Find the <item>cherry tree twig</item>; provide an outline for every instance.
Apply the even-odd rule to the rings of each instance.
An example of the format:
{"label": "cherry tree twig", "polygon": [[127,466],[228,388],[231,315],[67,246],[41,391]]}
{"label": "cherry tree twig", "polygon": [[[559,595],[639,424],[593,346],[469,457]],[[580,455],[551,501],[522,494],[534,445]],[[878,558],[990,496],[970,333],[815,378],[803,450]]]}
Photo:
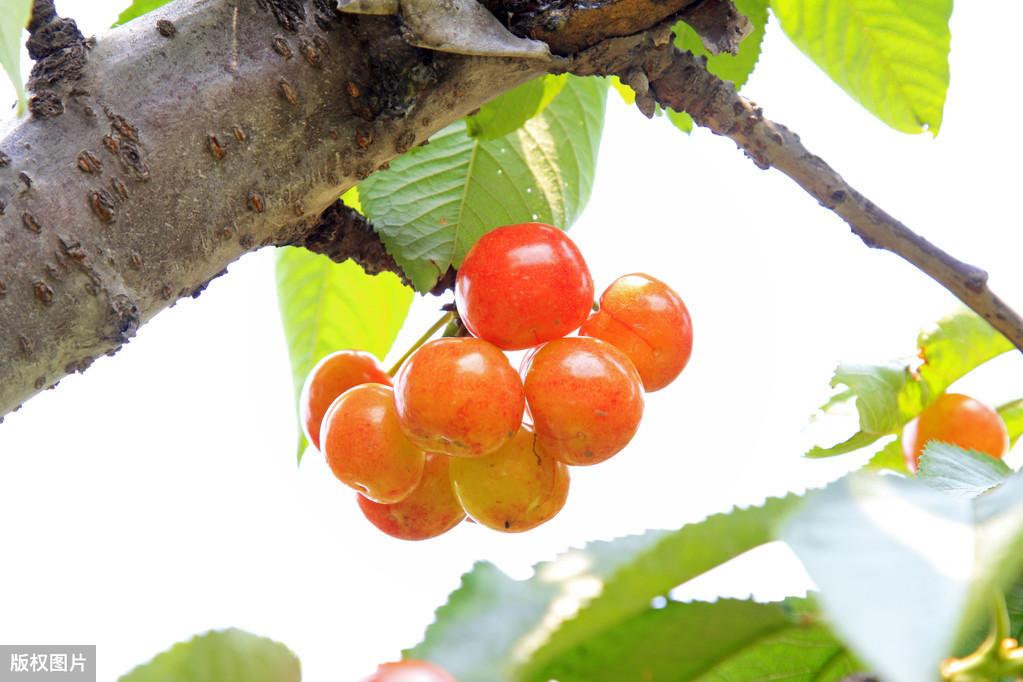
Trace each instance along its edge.
{"label": "cherry tree twig", "polygon": [[733,85],[718,78],[707,70],[705,59],[676,49],[671,44],[668,25],[642,35],[619,39],[631,43],[626,50],[617,50],[614,59],[606,59],[611,50],[607,44],[579,54],[570,69],[577,74],[617,74],[637,91],[637,104],[642,111],[652,114],[654,103],[690,114],[696,123],[734,141],[759,168],[775,168],[789,177],[822,205],[841,217],[867,246],[889,251],[907,261],[943,286],[1010,340],[1018,349],[1023,350],[1023,319],[987,286],[988,275],[983,269],[960,261],[898,221],[850,185],[826,162],[806,149],[796,134],[783,125],[767,119],[760,107],[738,94]]}

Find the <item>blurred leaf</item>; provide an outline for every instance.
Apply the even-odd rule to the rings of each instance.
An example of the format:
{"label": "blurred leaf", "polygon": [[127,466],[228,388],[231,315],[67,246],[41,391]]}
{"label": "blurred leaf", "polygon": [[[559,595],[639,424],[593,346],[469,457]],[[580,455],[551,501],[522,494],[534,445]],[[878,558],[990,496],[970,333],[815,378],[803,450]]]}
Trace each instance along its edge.
{"label": "blurred leaf", "polygon": [[[277,290],[281,315],[290,355],[296,399],[310,370],[325,355],[341,349],[361,349],[372,353],[382,360],[387,355],[407,315],[414,293],[391,272],[370,276],[351,260],[338,265],[326,257],[300,248],[287,247],[278,250],[276,265]],[[302,457],[306,444],[305,438],[300,436],[298,458]],[[346,203],[352,207],[352,194],[346,194]]]}
{"label": "blurred leaf", "polygon": [[517,130],[528,120],[541,113],[563,89],[568,79],[568,75],[546,75],[528,82],[498,97],[483,105],[477,114],[467,117],[466,121],[468,135],[484,140],[494,140]]}
{"label": "blurred leaf", "polygon": [[144,15],[167,4],[170,0],[134,0],[119,16],[114,26],[119,26],[131,20]]}
{"label": "blurred leaf", "polygon": [[609,81],[611,86],[619,95],[625,104],[631,106],[635,103],[636,97],[635,91],[629,86],[622,82],[618,76],[610,76]]}
{"label": "blurred leaf", "polygon": [[1023,398],[1003,404],[996,409],[1005,422],[1008,430],[1011,444],[1015,444],[1023,433]]}
{"label": "blurred leaf", "polygon": [[1001,460],[979,452],[932,440],[925,448],[921,456],[919,468],[919,478],[934,489],[957,496],[971,499],[1000,484],[1012,474],[1012,470]]}
{"label": "blurred leaf", "polygon": [[120,678],[118,682],[299,682],[301,678],[300,663],[296,656],[282,644],[235,629],[214,631],[177,644],[148,663],[140,666]]}
{"label": "blurred leaf", "polygon": [[885,445],[882,449],[875,453],[868,463],[866,468],[876,470],[888,470],[903,473],[909,473],[902,450],[901,439],[901,435],[893,441]]}
{"label": "blurred leaf", "polygon": [[1011,342],[991,327],[987,321],[970,311],[964,311],[945,317],[931,329],[922,332],[918,341],[919,355],[923,362],[919,369],[919,374],[930,389],[931,396],[936,397],[955,381],[964,376],[980,365],[1014,348]]}
{"label": "blurred leaf", "polygon": [[807,612],[809,605],[805,600],[792,599],[785,602],[765,604],[750,601],[722,600],[712,603],[688,603],[668,602],[664,608],[646,610],[566,652],[543,670],[535,679],[565,682],[620,682],[624,680],[644,680],[756,682],[782,679],[792,682],[837,682],[860,668],[839,641]]}
{"label": "blurred leaf", "polygon": [[6,72],[14,86],[18,99],[18,105],[17,112],[19,116],[24,113],[26,104],[26,97],[20,69],[21,44],[23,32],[27,25],[31,14],[32,0],[0,0],[0,67]]}
{"label": "blurred leaf", "polygon": [[673,124],[677,128],[681,131],[687,134],[691,133],[694,127],[694,121],[688,113],[682,112],[677,112],[669,108],[666,112],[667,117]]}
{"label": "blurred leaf", "polygon": [[[842,443],[826,447],[816,445],[807,452],[808,457],[827,457],[846,453],[868,446],[886,435],[899,435],[902,427],[952,384],[980,365],[1012,349],[1012,344],[972,311],[961,310],[942,319],[932,328],[921,333],[918,339],[919,358],[923,361],[918,368],[906,360],[877,365],[844,364],[837,367],[830,386],[845,388],[819,409],[826,413],[855,400],[861,430]],[[881,460],[895,463],[896,470],[904,470],[900,454],[898,443],[886,446]]]}
{"label": "blurred leaf", "polygon": [[1023,558],[1023,478],[1016,476],[973,501],[939,493],[918,480],[888,475],[860,473],[845,478],[808,497],[804,507],[788,518],[781,537],[794,550],[820,590],[819,599],[834,630],[866,664],[888,682],[914,682],[937,679],[937,664],[950,654],[956,641],[986,610],[993,590],[1005,588],[1019,574]]}
{"label": "blurred leaf", "polygon": [[478,563],[438,612],[422,643],[407,653],[408,657],[429,659],[447,668],[460,682],[490,682],[496,679],[539,680],[546,665],[583,643],[648,610],[651,599],[755,547],[773,540],[775,527],[800,498],[792,496],[769,500],[764,505],[716,515],[674,531],[651,531],[641,535],[591,543],[536,566],[533,578],[522,581],[513,580],[489,563]]}
{"label": "blurred leaf", "polygon": [[886,124],[902,132],[915,133],[930,130],[936,135],[940,127],[949,79],[948,57],[950,41],[949,22],[953,0],[846,0],[839,2],[824,0],[771,0],[771,6],[790,39],[852,97]]}
{"label": "blurred leaf", "polygon": [[859,450],[872,444],[880,437],[874,434],[858,431],[846,440],[829,447],[813,446],[805,455],[811,458],[819,458],[828,457],[845,454]]}
{"label": "blurred leaf", "polygon": [[570,77],[564,87],[544,111],[507,136],[492,141],[468,137],[464,121],[451,125],[433,137],[428,146],[418,147],[391,162],[391,169],[373,174],[359,186],[363,205],[390,251],[420,292],[429,290],[450,265],[459,266],[466,252],[484,233],[501,225],[537,220],[567,229],[578,217],[590,197],[602,129],[608,84],[604,79]]}

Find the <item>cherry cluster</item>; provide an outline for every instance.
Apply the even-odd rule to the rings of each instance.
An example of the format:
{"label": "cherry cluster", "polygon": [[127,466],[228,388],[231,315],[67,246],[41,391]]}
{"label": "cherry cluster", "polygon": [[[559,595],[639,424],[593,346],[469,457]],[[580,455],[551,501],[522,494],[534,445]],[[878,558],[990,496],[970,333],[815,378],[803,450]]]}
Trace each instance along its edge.
{"label": "cherry cluster", "polygon": [[[687,365],[693,344],[690,316],[681,298],[663,282],[642,273],[623,276],[610,285],[595,307],[593,280],[579,249],[561,230],[538,222],[499,227],[482,237],[468,253],[456,277],[456,308],[468,335],[426,341],[402,364],[393,381],[372,356],[358,351],[340,351],[325,358],[311,371],[301,400],[303,423],[311,443],[322,450],[335,477],[359,492],[358,503],[365,516],[382,531],[399,539],[422,540],[446,532],[465,518],[505,533],[529,530],[553,518],[564,507],[569,487],[568,465],[596,465],[621,451],[637,432],[644,408],[644,394],[667,386]],[[528,350],[518,372],[503,351]]]}

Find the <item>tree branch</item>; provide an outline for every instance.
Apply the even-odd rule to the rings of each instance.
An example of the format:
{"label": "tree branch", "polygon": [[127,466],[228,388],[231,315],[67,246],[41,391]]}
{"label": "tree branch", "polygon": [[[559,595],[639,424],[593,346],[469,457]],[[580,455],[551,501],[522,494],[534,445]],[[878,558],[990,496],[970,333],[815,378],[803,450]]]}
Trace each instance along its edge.
{"label": "tree branch", "polygon": [[38,1],[30,45],[38,60],[32,72],[33,115],[0,129],[0,416],[70,372],[83,370],[98,356],[115,352],[139,326],[179,298],[194,295],[236,258],[263,245],[292,243],[314,230],[322,213],[342,193],[392,159],[499,94],[543,73],[542,63],[435,53],[408,46],[394,17],[341,17],[330,0],[179,0],[96,39],[84,39],[71,21],[55,16],[45,0]]}
{"label": "tree branch", "polygon": [[653,101],[676,110],[688,112],[698,124],[733,140],[757,166],[763,169],[774,167],[792,179],[823,206],[836,213],[868,247],[886,250],[906,260],[947,289],[1009,339],[1018,349],[1023,350],[1023,319],[987,287],[987,274],[984,270],[960,261],[916,233],[887,213],[850,185],[823,160],[807,150],[793,131],[766,118],[760,108],[737,93],[734,87],[708,72],[705,59],[677,50],[665,37],[663,27],[658,31],[622,39],[615,59],[608,61],[605,53],[580,53],[571,70],[577,73],[615,73],[638,89],[637,105],[648,110]]}

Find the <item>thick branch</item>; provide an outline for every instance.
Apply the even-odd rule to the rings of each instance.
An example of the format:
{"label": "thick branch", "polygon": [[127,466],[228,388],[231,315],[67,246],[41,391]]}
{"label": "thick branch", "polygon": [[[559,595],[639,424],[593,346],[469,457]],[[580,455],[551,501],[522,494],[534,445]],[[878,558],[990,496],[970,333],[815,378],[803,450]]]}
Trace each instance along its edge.
{"label": "thick branch", "polygon": [[928,241],[888,214],[850,185],[824,161],[807,150],[797,135],[784,126],[766,119],[761,109],[738,94],[733,86],[708,73],[705,60],[670,46],[660,33],[623,39],[630,46],[610,64],[599,55],[581,54],[573,71],[585,73],[617,73],[635,86],[640,85],[637,103],[652,99],[664,106],[689,113],[697,123],[733,140],[761,169],[776,168],[791,178],[822,205],[838,214],[869,247],[887,250],[909,262],[943,286],[1007,337],[1018,348],[1023,350],[1023,319],[988,288],[986,271],[960,261]]}
{"label": "thick branch", "polygon": [[389,161],[497,95],[542,73],[542,64],[427,52],[408,46],[394,17],[340,17],[331,0],[181,0],[94,40],[84,40],[73,23],[45,11],[48,3],[39,1],[30,44],[37,61],[30,80],[34,114],[0,132],[0,416],[69,372],[85,369],[95,357],[114,352],[146,321],[179,298],[194,294],[239,256],[262,245],[289,243],[312,231],[323,211],[344,191]]}

